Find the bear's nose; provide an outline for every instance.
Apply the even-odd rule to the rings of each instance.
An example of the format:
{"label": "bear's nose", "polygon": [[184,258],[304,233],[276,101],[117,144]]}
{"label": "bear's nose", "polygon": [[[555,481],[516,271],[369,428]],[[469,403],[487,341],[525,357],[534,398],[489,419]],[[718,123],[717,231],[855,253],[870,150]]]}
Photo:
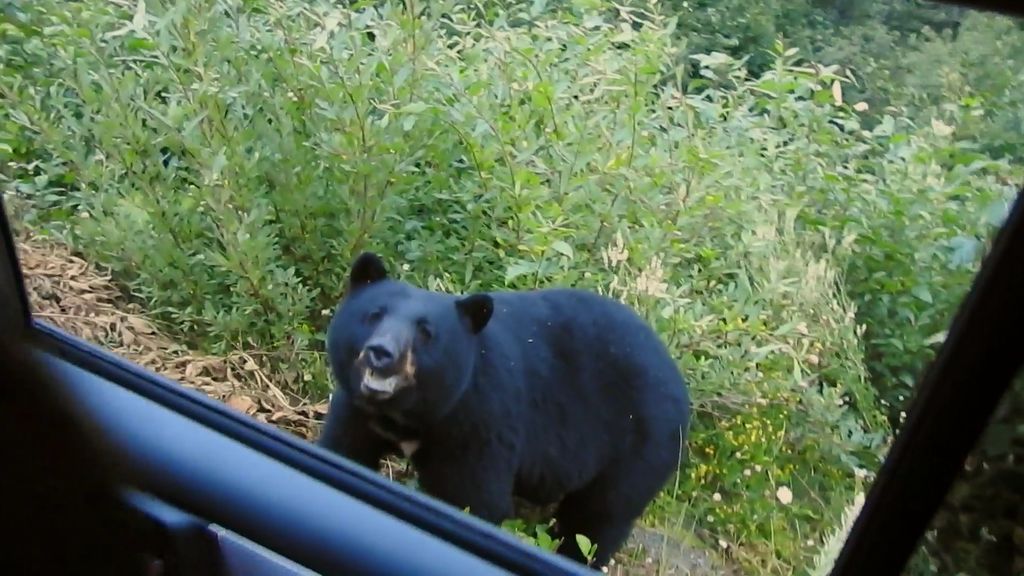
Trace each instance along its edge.
{"label": "bear's nose", "polygon": [[366,360],[369,367],[375,371],[385,371],[393,366],[397,358],[397,354],[393,347],[389,346],[387,342],[371,342],[365,348]]}

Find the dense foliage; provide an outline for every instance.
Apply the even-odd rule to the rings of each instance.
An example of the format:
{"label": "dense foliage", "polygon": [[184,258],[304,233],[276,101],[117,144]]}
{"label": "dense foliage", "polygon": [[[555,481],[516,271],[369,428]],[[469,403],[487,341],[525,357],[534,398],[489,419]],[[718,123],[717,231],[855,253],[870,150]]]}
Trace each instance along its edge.
{"label": "dense foliage", "polygon": [[345,7],[293,0],[192,0],[133,2],[41,0],[4,9],[0,125],[3,187],[19,223],[60,236],[89,258],[110,268],[125,288],[181,339],[211,351],[262,349],[294,391],[322,397],[330,386],[322,355],[322,332],[354,254],[371,248],[395,263],[403,278],[433,289],[459,291],[574,285],[613,294],[640,309],[668,342],[692,384],[696,411],[687,461],[644,522],[699,537],[711,548],[757,574],[807,571],[849,504],[877,467],[917,377],[934,352],[1013,194],[1024,109],[1024,34],[1008,19],[907,3],[883,13],[861,3],[704,1],[616,5],[603,2],[355,3]]}

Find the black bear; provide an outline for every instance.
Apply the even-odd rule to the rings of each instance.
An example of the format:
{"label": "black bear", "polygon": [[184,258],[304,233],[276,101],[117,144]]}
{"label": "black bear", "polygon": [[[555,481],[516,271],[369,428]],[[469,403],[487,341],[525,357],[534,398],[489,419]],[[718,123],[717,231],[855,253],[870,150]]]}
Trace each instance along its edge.
{"label": "black bear", "polygon": [[574,535],[583,534],[596,546],[595,565],[604,566],[628,536],[633,524],[678,466],[688,433],[690,405],[686,382],[662,341],[636,313],[617,301],[575,288],[457,295],[428,291],[391,278],[379,256],[362,253],[351,266],[347,293],[333,316],[327,334],[327,353],[336,387],[318,444],[375,470],[387,452],[409,456],[424,492],[496,524],[513,515],[514,496],[540,506],[555,504],[555,537],[563,538],[559,553],[586,564]]}

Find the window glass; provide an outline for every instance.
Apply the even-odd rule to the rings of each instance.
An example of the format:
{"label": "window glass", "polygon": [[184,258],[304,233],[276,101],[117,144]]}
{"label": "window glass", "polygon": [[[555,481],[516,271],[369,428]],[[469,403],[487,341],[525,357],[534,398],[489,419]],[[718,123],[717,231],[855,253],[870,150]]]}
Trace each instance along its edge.
{"label": "window glass", "polygon": [[[678,469],[649,504],[608,571],[625,574],[826,574],[900,424],[918,379],[938,348],[1023,177],[1024,31],[1017,20],[953,6],[915,1],[623,0],[332,3],[295,0],[41,0],[2,4],[0,181],[36,317],[224,402],[242,413],[312,441],[319,437],[333,385],[326,350],[326,332],[361,251],[378,253],[391,275],[427,290],[460,294],[556,287],[583,288],[627,303],[653,328],[686,378],[693,411]],[[1019,529],[974,522],[951,508],[921,558],[948,573],[1011,566],[1008,537],[1019,557]],[[571,448],[534,439],[524,450],[582,470],[579,454],[616,441],[605,429]],[[503,526],[539,547],[552,548],[545,512],[527,509]],[[408,459],[389,455],[378,467],[387,478],[420,487]],[[992,476],[972,469],[963,479],[968,501]],[[605,349],[564,359],[552,343],[547,351],[566,362],[600,362]],[[947,539],[971,539],[998,542],[962,552]],[[991,550],[1002,555],[995,565],[974,558]],[[555,419],[545,440],[562,433]]]}

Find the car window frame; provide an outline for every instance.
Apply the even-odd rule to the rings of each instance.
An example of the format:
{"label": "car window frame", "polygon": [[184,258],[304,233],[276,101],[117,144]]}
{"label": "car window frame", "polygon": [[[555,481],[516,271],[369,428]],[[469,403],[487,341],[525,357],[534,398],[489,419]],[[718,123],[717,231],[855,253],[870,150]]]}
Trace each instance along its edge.
{"label": "car window frame", "polygon": [[[971,449],[977,444],[994,411],[1024,364],[1019,328],[1024,324],[1024,267],[1014,263],[1024,262],[1024,192],[1022,188],[948,330],[948,337],[920,379],[919,390],[866,498],[831,572],[833,576],[899,573],[916,549],[928,525],[957,478]],[[0,299],[0,329],[27,339],[35,352],[52,363],[65,362],[98,378],[91,384],[115,386],[262,454],[268,461],[313,478],[333,489],[508,571],[523,574],[583,574],[592,572],[567,560],[525,544],[503,530],[385,478],[303,440],[238,413],[211,398],[151,372],[96,345],[84,341],[32,317],[6,207],[0,197]],[[933,0],[983,10],[993,10],[1020,18],[1024,8],[1001,2]],[[272,544],[268,547],[291,558],[304,557],[306,562],[317,563],[299,542],[288,551]],[[249,538],[254,531],[241,526],[227,526]],[[164,497],[188,501],[182,497],[164,488]],[[268,536],[253,540],[265,544]],[[324,491],[310,497],[326,497]]]}

